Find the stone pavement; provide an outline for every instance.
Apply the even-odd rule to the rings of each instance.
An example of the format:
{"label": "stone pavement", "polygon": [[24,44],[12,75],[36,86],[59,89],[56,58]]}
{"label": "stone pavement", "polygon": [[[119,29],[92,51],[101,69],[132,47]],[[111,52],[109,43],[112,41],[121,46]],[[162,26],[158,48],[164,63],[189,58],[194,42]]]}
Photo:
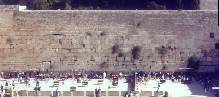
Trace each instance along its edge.
{"label": "stone pavement", "polygon": [[[41,88],[40,92],[37,95],[40,97],[48,96],[54,94],[55,91],[58,90],[59,95],[65,97],[75,95],[73,96],[84,97],[93,97],[94,95],[94,90],[100,88],[102,92],[102,95],[108,96],[108,97],[112,96],[117,97],[124,95],[127,91],[128,89],[128,85],[124,79],[119,80],[119,82],[118,86],[112,86],[112,81],[106,79],[98,83],[98,80],[103,80],[101,79],[95,79],[88,81],[88,85],[84,85],[81,83],[77,83],[76,80],[70,79],[64,80],[64,81],[59,79],[60,80],[58,84],[56,83],[58,79],[53,80],[49,79],[44,81],[39,81]],[[212,92],[208,92],[205,93],[203,87],[197,82],[192,82],[194,83],[188,85],[170,81],[171,80],[167,80],[165,83],[161,84],[159,90],[161,95],[163,95],[165,91],[167,91],[170,97],[214,97]],[[15,88],[11,90],[14,91],[12,95],[20,95],[20,97],[28,97],[27,95],[32,96],[30,95],[35,96],[36,92],[34,90],[35,85],[36,87],[36,83],[32,78],[30,81],[31,85],[29,86],[24,83],[20,83],[15,79],[8,79],[10,80],[1,79],[0,84],[4,85],[6,81],[10,84],[8,88],[12,88],[11,85],[12,80],[15,80]],[[144,83],[137,83],[136,88],[136,92],[138,92],[141,97],[145,97],[147,95],[155,95],[155,91],[157,91],[158,84],[158,80],[150,80]],[[72,86],[76,87],[75,91],[70,92]],[[17,97],[19,96],[15,96],[13,97]]]}

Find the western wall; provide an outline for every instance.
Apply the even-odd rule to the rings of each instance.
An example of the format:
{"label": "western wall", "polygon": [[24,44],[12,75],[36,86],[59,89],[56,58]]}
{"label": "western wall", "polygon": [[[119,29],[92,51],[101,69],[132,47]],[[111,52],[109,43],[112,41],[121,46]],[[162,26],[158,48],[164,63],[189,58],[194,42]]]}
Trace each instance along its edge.
{"label": "western wall", "polygon": [[[133,71],[137,70],[154,71],[159,71],[163,70],[168,71],[176,71],[187,66],[187,58],[194,55],[199,57],[204,68],[203,70],[208,70],[205,67],[217,67],[219,62],[219,55],[217,45],[219,42],[218,11],[202,11],[198,10],[194,11],[190,10],[190,11],[146,10],[116,10],[67,10],[63,11],[59,10],[18,10],[17,6],[9,7],[0,7],[0,70],[5,71],[12,70],[16,71],[27,70],[56,70],[60,71],[65,70],[81,70],[85,71],[89,70],[98,71]],[[136,49],[137,47],[137,58],[133,58],[133,49]]]}

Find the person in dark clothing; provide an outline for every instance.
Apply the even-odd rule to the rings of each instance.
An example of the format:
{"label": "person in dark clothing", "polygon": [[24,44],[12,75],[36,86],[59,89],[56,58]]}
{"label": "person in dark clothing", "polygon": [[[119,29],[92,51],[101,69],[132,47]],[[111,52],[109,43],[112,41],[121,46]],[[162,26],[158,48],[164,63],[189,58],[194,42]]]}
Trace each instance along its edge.
{"label": "person in dark clothing", "polygon": [[98,93],[98,90],[96,88],[95,90],[95,95],[99,94]]}
{"label": "person in dark clothing", "polygon": [[39,87],[39,81],[37,79],[36,86],[37,87]]}
{"label": "person in dark clothing", "polygon": [[12,81],[12,87],[14,90],[15,86],[14,81]]}
{"label": "person in dark clothing", "polygon": [[1,92],[3,92],[4,88],[3,89],[3,85],[1,85]]}
{"label": "person in dark clothing", "polygon": [[95,90],[96,93],[98,91],[96,87]]}
{"label": "person in dark clothing", "polygon": [[8,82],[6,82],[5,84],[6,88],[8,86]]}
{"label": "person in dark clothing", "polygon": [[57,88],[53,96],[54,97],[58,97],[58,88]]}

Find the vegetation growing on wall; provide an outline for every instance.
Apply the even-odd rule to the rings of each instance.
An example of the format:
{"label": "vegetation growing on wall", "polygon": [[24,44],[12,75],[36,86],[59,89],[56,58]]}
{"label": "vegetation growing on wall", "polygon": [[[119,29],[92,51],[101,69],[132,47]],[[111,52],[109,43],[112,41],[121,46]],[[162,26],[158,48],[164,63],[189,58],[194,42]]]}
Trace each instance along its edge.
{"label": "vegetation growing on wall", "polygon": [[194,71],[197,71],[199,69],[201,61],[200,62],[200,58],[199,60],[198,57],[194,55],[190,57],[189,57],[187,61],[187,68],[191,68],[193,72]]}
{"label": "vegetation growing on wall", "polygon": [[169,10],[186,9],[192,10],[199,9],[200,0],[199,2],[199,0],[0,0],[1,1],[4,3],[2,4],[17,4],[28,5],[26,6],[30,9],[35,9],[41,10],[41,9],[45,10],[52,9],[72,9],[91,10],[97,10],[101,9],[106,10],[137,10],[135,9],[144,10],[162,10],[167,9]]}
{"label": "vegetation growing on wall", "polygon": [[105,36],[106,34],[106,32],[102,32],[101,31],[100,36]]}
{"label": "vegetation growing on wall", "polygon": [[124,53],[123,52],[119,52],[118,55],[118,57],[123,57],[124,55]]}
{"label": "vegetation growing on wall", "polygon": [[168,50],[169,49],[164,46],[159,47],[157,49],[159,54],[163,56],[167,54]]}
{"label": "vegetation growing on wall", "polygon": [[132,58],[135,59],[139,59],[141,50],[141,47],[139,46],[135,46],[134,48],[133,46],[132,53]]}
{"label": "vegetation growing on wall", "polygon": [[49,69],[53,69],[54,68],[53,65],[50,64],[49,67]]}
{"label": "vegetation growing on wall", "polygon": [[100,65],[101,70],[102,69],[106,69],[109,68],[108,64],[106,63],[108,62],[102,62]]}
{"label": "vegetation growing on wall", "polygon": [[12,43],[12,39],[11,38],[7,38],[6,42],[7,44],[11,44]]}
{"label": "vegetation growing on wall", "polygon": [[167,66],[165,65],[163,65],[162,68],[162,70],[167,70]]}
{"label": "vegetation growing on wall", "polygon": [[88,36],[92,36],[91,32],[86,32],[87,37]]}
{"label": "vegetation growing on wall", "polygon": [[156,1],[152,1],[150,2],[146,5],[147,10],[148,9],[153,10],[160,10],[163,9],[161,10],[167,9],[165,5],[161,5],[155,2]]}
{"label": "vegetation growing on wall", "polygon": [[112,50],[112,54],[119,53],[120,51],[119,45],[118,44],[114,44],[116,45],[113,45]]}

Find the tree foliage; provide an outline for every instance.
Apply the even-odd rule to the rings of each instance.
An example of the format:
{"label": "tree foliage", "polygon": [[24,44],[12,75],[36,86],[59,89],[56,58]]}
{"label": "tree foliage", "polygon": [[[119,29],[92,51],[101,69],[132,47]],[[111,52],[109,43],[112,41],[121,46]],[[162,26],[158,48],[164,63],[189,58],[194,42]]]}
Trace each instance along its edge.
{"label": "tree foliage", "polygon": [[199,69],[201,61],[199,60],[197,56],[192,56],[188,58],[187,63],[187,68],[190,68],[195,71]]}
{"label": "tree foliage", "polygon": [[165,5],[161,5],[155,2],[156,1],[152,1],[150,2],[146,5],[146,9],[153,10],[162,10],[166,9],[166,6]]}
{"label": "tree foliage", "polygon": [[132,53],[132,58],[135,59],[139,59],[141,50],[141,47],[139,46],[135,46],[134,48],[133,46]]}
{"label": "tree foliage", "polygon": [[162,46],[158,48],[157,49],[159,54],[162,55],[166,55],[168,51],[168,48],[167,48],[163,46]]}
{"label": "tree foliage", "polygon": [[19,0],[1,0],[3,4],[10,5],[15,5],[19,3]]}
{"label": "tree foliage", "polygon": [[201,0],[0,0],[5,4],[18,4],[22,2],[22,5],[25,4],[27,5],[27,8],[32,9],[39,10],[58,9],[63,9],[61,10],[68,9],[80,9],[85,10],[90,9],[99,10],[97,9],[108,10],[137,10],[135,9],[144,10],[164,10],[162,9],[175,10],[179,9],[192,10],[199,9],[200,1]]}
{"label": "tree foliage", "polygon": [[113,45],[112,50],[112,54],[119,53],[120,51],[119,45],[118,44],[114,44],[116,45]]}
{"label": "tree foliage", "polygon": [[44,10],[59,9],[64,9],[66,7],[65,4],[66,0],[31,0],[27,1],[27,4],[26,4],[28,8],[29,9]]}
{"label": "tree foliage", "polygon": [[100,69],[105,69],[109,68],[109,66],[107,62],[104,62],[100,64]]}

